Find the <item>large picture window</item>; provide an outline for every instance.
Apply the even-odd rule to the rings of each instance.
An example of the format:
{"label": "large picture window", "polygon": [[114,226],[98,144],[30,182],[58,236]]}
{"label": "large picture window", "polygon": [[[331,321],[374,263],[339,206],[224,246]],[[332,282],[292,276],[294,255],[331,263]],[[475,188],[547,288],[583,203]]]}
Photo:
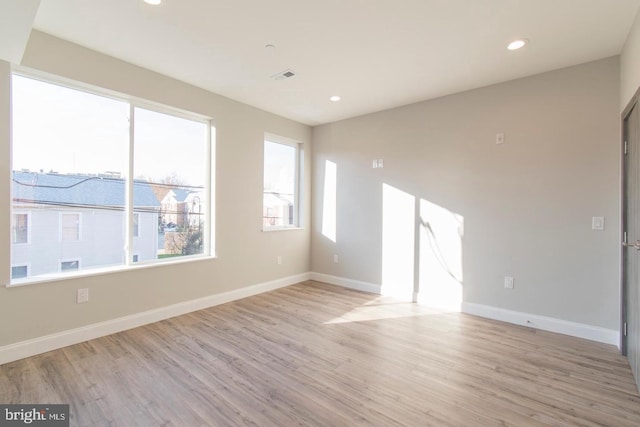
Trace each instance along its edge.
{"label": "large picture window", "polygon": [[299,144],[279,137],[267,135],[264,142],[264,176],[263,199],[263,230],[299,227],[299,177],[300,153]]}
{"label": "large picture window", "polygon": [[[11,265],[29,265],[28,276],[17,270],[12,275],[15,281],[34,280],[91,269],[160,261],[166,258],[209,255],[210,231],[211,151],[211,122],[203,117],[145,103],[144,109],[134,101],[116,96],[74,88],[14,73],[12,77],[12,244]],[[170,210],[162,207],[171,202]]]}

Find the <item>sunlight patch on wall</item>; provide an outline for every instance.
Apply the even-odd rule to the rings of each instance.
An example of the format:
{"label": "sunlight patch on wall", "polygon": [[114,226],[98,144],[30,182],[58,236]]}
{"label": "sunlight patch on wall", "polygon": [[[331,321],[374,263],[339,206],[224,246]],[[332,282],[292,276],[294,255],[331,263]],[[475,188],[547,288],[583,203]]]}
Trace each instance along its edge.
{"label": "sunlight patch on wall", "polygon": [[427,306],[445,310],[460,311],[462,300],[463,271],[462,266],[462,237],[464,233],[464,220],[462,216],[454,213],[440,206],[425,200],[420,200],[420,218],[419,265],[418,302]]}
{"label": "sunlight patch on wall", "polygon": [[383,219],[382,242],[382,277],[381,290],[382,294],[406,300],[412,300],[414,291],[415,223],[415,197],[392,186],[383,183]]}
{"label": "sunlight patch on wall", "polygon": [[327,160],[325,162],[325,170],[323,194],[322,234],[333,242],[336,243],[337,207],[337,164],[331,161]]}

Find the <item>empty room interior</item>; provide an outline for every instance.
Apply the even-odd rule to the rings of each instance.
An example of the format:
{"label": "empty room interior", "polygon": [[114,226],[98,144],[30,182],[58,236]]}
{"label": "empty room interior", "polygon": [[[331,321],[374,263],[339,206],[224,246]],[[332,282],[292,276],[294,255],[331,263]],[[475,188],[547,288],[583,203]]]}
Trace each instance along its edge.
{"label": "empty room interior", "polygon": [[326,0],[0,0],[0,243],[0,421],[37,425],[45,415],[72,426],[238,426],[437,426],[640,425],[640,106],[640,0]]}

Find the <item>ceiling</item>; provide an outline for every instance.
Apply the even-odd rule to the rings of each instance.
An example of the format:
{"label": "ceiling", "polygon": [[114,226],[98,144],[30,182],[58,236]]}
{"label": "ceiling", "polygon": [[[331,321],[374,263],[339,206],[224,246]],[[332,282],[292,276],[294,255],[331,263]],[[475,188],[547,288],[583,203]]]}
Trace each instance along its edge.
{"label": "ceiling", "polygon": [[[616,55],[620,53],[639,6],[640,0],[252,0],[164,0],[160,6],[151,6],[139,0],[41,0],[33,25],[36,29],[242,102],[309,125],[321,124]],[[507,43],[521,36],[531,41],[519,51],[507,51]],[[270,76],[289,68],[296,76],[276,81]],[[342,101],[330,102],[331,95],[341,95]]]}

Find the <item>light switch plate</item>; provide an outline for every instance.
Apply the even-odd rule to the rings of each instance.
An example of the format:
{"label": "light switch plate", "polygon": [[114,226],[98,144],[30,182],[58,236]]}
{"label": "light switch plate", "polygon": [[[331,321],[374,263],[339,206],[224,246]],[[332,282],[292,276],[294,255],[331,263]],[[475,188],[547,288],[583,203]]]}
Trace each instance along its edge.
{"label": "light switch plate", "polygon": [[514,278],[510,276],[505,276],[504,279],[504,287],[507,289],[514,289]]}
{"label": "light switch plate", "polygon": [[89,298],[89,289],[87,288],[80,288],[82,289],[77,289],[77,303],[79,304],[88,302]]}
{"label": "light switch plate", "polygon": [[592,230],[604,230],[605,225],[605,221],[604,217],[592,217]]}

